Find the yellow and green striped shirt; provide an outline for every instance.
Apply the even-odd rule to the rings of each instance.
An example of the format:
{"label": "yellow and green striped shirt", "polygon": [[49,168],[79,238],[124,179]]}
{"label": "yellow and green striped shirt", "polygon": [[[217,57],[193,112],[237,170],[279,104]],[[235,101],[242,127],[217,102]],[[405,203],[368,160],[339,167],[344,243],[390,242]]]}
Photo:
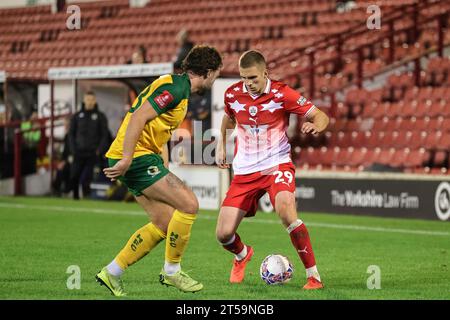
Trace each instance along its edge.
{"label": "yellow and green striped shirt", "polygon": [[124,119],[119,129],[116,137],[105,156],[112,159],[121,159],[123,156],[123,146],[125,135],[132,113],[142,106],[147,100],[159,116],[146,123],[144,129],[139,138],[134,151],[133,158],[147,154],[161,154],[163,147],[169,140],[173,132],[181,123],[184,119],[187,112],[188,102],[191,91],[191,86],[189,78],[187,74],[179,75],[169,75],[159,77],[141,92],[134,102]]}

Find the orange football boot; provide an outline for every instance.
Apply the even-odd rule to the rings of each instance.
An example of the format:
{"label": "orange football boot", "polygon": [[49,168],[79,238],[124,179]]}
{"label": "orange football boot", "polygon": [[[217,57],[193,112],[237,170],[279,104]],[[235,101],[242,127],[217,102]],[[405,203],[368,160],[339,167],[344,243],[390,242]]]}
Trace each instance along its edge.
{"label": "orange football boot", "polygon": [[247,246],[247,253],[246,257],[239,261],[238,262],[235,258],[234,260],[233,265],[230,276],[230,282],[233,283],[240,283],[244,280],[246,264],[250,261],[254,253],[253,249],[251,246]]}
{"label": "orange football boot", "polygon": [[321,289],[324,287],[322,283],[314,277],[308,277],[307,282],[303,287],[303,289],[308,290]]}

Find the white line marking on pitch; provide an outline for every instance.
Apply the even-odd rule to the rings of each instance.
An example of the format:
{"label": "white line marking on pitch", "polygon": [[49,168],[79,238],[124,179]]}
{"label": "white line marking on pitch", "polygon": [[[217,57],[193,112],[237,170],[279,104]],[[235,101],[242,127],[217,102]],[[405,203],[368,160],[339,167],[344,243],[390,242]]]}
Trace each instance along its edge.
{"label": "white line marking on pitch", "polygon": [[[0,207],[12,209],[19,209],[42,210],[48,211],[50,210],[66,212],[94,213],[101,214],[130,215],[145,215],[145,212],[141,210],[132,210],[128,211],[107,209],[89,208],[80,208],[56,206],[29,205],[25,204],[6,203],[0,203]],[[382,232],[425,235],[438,236],[450,236],[449,232],[418,230],[404,229],[377,227],[370,227],[354,225],[324,223],[308,222],[307,225],[317,227],[363,231]],[[280,221],[257,218],[243,220],[248,223],[280,224]],[[200,214],[197,218],[208,220],[216,220],[216,217]]]}

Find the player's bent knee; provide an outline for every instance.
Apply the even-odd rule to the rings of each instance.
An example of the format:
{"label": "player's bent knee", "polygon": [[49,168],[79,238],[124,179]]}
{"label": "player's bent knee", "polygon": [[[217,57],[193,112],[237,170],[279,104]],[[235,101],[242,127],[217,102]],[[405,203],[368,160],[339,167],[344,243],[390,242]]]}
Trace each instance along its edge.
{"label": "player's bent knee", "polygon": [[289,202],[287,201],[282,200],[282,201],[277,202],[276,207],[275,209],[278,214],[281,215],[285,214],[288,210],[289,206]]}
{"label": "player's bent knee", "polygon": [[185,203],[182,208],[179,208],[184,212],[190,214],[197,214],[199,209],[199,204],[197,199],[195,198],[197,197],[190,197]]}
{"label": "player's bent knee", "polygon": [[224,244],[228,243],[232,238],[234,234],[234,232],[228,232],[224,230],[216,230],[216,238],[219,243]]}
{"label": "player's bent knee", "polygon": [[275,202],[275,209],[278,214],[281,215],[285,214],[293,210],[295,210],[295,198],[292,196],[288,194],[282,194],[282,193],[277,195]]}

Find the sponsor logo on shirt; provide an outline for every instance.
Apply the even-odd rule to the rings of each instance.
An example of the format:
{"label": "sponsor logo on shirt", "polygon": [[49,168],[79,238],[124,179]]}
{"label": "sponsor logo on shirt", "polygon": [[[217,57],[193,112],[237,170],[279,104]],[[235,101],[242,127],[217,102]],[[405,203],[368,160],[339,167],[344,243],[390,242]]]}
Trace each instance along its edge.
{"label": "sponsor logo on shirt", "polygon": [[165,90],[158,96],[154,98],[155,103],[162,109],[168,106],[174,99],[174,98],[171,93],[170,93],[166,90]]}
{"label": "sponsor logo on shirt", "polygon": [[242,125],[242,126],[251,136],[256,137],[261,134],[266,134],[268,127],[268,125],[254,125],[256,126],[248,125]]}

